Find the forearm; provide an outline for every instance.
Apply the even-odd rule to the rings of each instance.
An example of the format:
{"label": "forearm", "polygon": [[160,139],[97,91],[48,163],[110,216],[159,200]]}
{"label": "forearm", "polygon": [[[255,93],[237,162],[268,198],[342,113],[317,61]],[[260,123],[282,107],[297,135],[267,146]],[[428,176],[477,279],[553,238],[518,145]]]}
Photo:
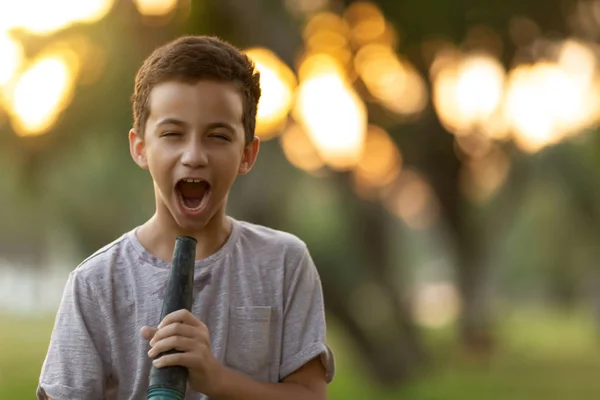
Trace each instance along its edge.
{"label": "forearm", "polygon": [[213,396],[217,400],[279,400],[283,399],[290,400],[325,400],[325,397],[318,394],[299,384],[293,383],[271,383],[259,382],[235,371],[229,369],[225,369],[222,378],[222,384],[218,392]]}

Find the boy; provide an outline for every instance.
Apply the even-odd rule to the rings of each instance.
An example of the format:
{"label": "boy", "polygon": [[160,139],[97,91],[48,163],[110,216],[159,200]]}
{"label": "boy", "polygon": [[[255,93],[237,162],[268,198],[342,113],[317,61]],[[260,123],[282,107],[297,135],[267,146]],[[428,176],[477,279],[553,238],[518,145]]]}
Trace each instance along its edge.
{"label": "boy", "polygon": [[[257,106],[261,93],[258,74],[249,59],[232,46],[213,37],[183,37],[155,50],[137,72],[133,98],[134,125],[128,136],[132,158],[141,167],[149,170],[154,184],[156,212],[148,221],[96,252],[69,274],[37,390],[38,399],[71,400],[93,400],[97,399],[144,400],[151,364],[156,355],[173,348],[182,352],[154,360],[156,367],[179,365],[189,368],[187,399],[325,400],[327,386],[334,374],[333,354],[325,341],[325,320],[320,278],[304,243],[293,235],[233,219],[225,214],[227,195],[237,175],[249,173],[259,151],[259,140],[254,135]],[[187,235],[197,238],[194,303],[191,312],[179,310],[159,321],[176,236]]]}

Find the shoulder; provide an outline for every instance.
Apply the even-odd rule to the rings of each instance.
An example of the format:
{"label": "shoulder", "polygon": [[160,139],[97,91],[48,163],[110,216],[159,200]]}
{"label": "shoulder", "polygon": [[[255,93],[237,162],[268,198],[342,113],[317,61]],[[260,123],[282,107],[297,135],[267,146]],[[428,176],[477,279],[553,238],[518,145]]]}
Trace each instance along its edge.
{"label": "shoulder", "polygon": [[243,257],[247,257],[263,267],[261,271],[270,273],[278,271],[271,275],[280,281],[288,291],[293,286],[306,283],[312,285],[319,280],[318,272],[306,243],[300,238],[292,233],[264,226],[243,221],[238,221],[240,229],[240,241]]}
{"label": "shoulder", "polygon": [[240,229],[240,240],[251,247],[255,252],[282,254],[284,254],[288,257],[299,259],[303,257],[308,251],[306,243],[296,235],[288,232],[244,221],[239,221]]}
{"label": "shoulder", "polygon": [[128,236],[133,232],[128,232],[123,234],[111,242],[98,249],[78,264],[71,274],[73,278],[78,281],[98,281],[98,278],[112,272],[114,268],[124,264],[124,260],[131,251],[131,243],[128,242]]}

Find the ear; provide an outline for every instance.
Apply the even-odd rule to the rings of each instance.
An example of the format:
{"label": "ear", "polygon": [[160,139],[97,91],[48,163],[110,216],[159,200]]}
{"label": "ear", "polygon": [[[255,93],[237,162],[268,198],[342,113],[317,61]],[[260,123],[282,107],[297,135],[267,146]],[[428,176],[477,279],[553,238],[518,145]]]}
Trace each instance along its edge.
{"label": "ear", "polygon": [[247,174],[252,168],[256,160],[259,151],[260,145],[260,139],[255,136],[251,143],[245,146],[243,153],[241,162],[238,170],[238,174],[243,175]]}
{"label": "ear", "polygon": [[144,140],[135,130],[131,129],[129,132],[129,139],[130,151],[132,158],[137,165],[144,169],[148,169],[148,163],[146,157],[145,144]]}

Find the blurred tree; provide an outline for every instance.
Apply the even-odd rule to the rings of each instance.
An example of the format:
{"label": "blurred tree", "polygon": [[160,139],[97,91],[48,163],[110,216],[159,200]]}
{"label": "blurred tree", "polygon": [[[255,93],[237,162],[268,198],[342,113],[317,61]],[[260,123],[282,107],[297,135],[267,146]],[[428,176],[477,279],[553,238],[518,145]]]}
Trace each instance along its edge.
{"label": "blurred tree", "polygon": [[[478,211],[479,207],[466,198],[461,186],[462,160],[457,156],[454,139],[441,124],[436,114],[431,111],[413,125],[398,125],[392,131],[405,155],[406,163],[414,166],[425,173],[436,192],[442,211],[442,218],[451,231],[457,256],[456,266],[463,305],[460,334],[466,350],[487,353],[493,344],[492,318],[488,295],[489,255],[492,247],[497,243],[494,239],[494,232],[505,232],[502,227],[507,228],[515,214],[515,204],[519,204],[527,184],[528,164],[522,160],[523,155],[510,145],[506,150],[511,159],[512,171],[502,193],[508,200],[500,200],[493,205],[504,205],[499,213],[496,206],[491,214],[492,218]],[[400,2],[375,1],[400,31],[400,41],[399,50],[407,55],[425,77],[429,74],[429,62],[423,54],[423,43],[432,38],[440,38],[452,41],[458,45],[463,44],[469,29],[480,24],[495,30],[503,40],[500,56],[507,68],[512,64],[516,48],[508,33],[510,19],[514,16],[522,15],[533,19],[545,31],[566,33],[567,21],[564,10],[575,3],[557,0],[545,1],[495,1],[482,3],[471,0],[449,2],[408,0]],[[346,5],[353,1],[347,0]]]}

